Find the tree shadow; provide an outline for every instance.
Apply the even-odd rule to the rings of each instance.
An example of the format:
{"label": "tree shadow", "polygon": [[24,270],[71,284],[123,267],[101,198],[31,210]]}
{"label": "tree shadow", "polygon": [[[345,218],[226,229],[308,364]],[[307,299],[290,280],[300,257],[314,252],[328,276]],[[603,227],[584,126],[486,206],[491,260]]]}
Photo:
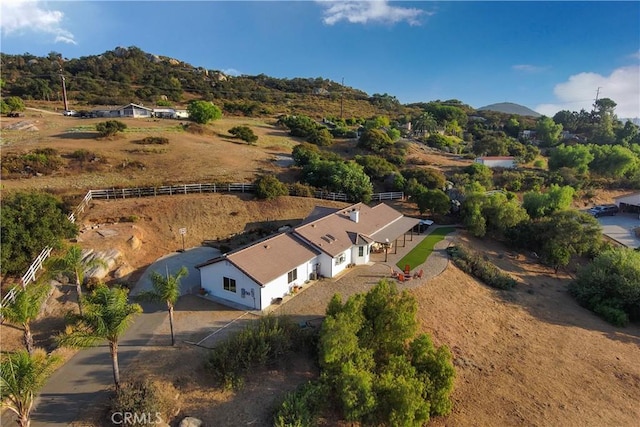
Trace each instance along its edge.
{"label": "tree shadow", "polygon": [[95,132],[67,132],[54,135],[51,137],[70,140],[81,140],[92,139],[96,140],[100,138],[99,133]]}

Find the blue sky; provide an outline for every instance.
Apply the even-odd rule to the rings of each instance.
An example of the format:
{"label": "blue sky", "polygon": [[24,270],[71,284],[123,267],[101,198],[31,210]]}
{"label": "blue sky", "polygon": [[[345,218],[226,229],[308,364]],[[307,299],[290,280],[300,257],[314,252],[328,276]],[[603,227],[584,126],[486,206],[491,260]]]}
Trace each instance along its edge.
{"label": "blue sky", "polygon": [[561,109],[589,109],[599,87],[599,96],[613,99],[618,105],[616,111],[619,117],[640,117],[640,2],[535,2],[319,1],[237,1],[233,2],[211,1],[48,1],[3,0],[0,12],[1,39],[0,50],[4,53],[46,55],[53,50],[68,58],[95,55],[119,46],[136,46],[147,52],[172,57],[192,64],[233,74],[263,74],[282,78],[321,76],[370,93],[389,93],[405,103],[456,98],[476,108],[496,102],[516,102],[551,116]]}

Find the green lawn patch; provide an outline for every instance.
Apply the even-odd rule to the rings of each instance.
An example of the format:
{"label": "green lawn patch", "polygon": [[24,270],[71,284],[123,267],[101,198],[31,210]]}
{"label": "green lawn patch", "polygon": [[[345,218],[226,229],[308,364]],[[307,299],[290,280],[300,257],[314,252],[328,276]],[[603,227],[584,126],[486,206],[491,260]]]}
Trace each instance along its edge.
{"label": "green lawn patch", "polygon": [[399,261],[396,265],[402,271],[404,270],[406,263],[410,265],[411,270],[424,263],[428,257],[433,251],[435,244],[443,239],[448,234],[456,230],[454,227],[442,227],[436,229],[422,240],[422,241]]}

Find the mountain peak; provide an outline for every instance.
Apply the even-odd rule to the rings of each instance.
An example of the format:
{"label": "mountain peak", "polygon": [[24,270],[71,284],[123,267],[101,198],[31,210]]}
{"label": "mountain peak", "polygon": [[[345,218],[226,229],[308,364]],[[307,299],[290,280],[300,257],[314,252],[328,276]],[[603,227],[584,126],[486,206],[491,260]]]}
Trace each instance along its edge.
{"label": "mountain peak", "polygon": [[498,103],[492,104],[478,108],[477,110],[484,110],[493,111],[510,114],[514,114],[524,116],[539,117],[542,115],[527,107],[518,104],[507,102]]}

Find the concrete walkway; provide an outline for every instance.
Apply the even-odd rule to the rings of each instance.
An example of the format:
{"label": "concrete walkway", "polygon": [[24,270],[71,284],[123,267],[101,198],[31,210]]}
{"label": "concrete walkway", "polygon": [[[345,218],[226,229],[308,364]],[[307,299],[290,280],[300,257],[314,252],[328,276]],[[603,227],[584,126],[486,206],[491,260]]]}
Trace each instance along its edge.
{"label": "concrete walkway", "polygon": [[[103,402],[108,397],[113,385],[113,371],[108,347],[106,343],[99,346],[80,350],[52,375],[41,392],[32,415],[31,427],[56,427],[67,426],[78,418],[81,412],[96,401]],[[127,366],[147,344],[167,316],[166,305],[161,303],[142,303],[144,311],[126,332],[119,343],[119,363],[121,372],[126,370]],[[216,256],[219,251],[206,247],[197,247],[181,253],[173,253],[159,259],[147,269],[132,291],[132,295],[151,288],[149,277],[152,270],[162,274],[168,270],[170,274],[174,274],[184,265],[189,268],[189,275],[181,280],[183,294],[188,293],[195,287],[199,287],[199,274],[194,266]],[[5,410],[0,419],[0,426],[16,425],[13,413]]]}

